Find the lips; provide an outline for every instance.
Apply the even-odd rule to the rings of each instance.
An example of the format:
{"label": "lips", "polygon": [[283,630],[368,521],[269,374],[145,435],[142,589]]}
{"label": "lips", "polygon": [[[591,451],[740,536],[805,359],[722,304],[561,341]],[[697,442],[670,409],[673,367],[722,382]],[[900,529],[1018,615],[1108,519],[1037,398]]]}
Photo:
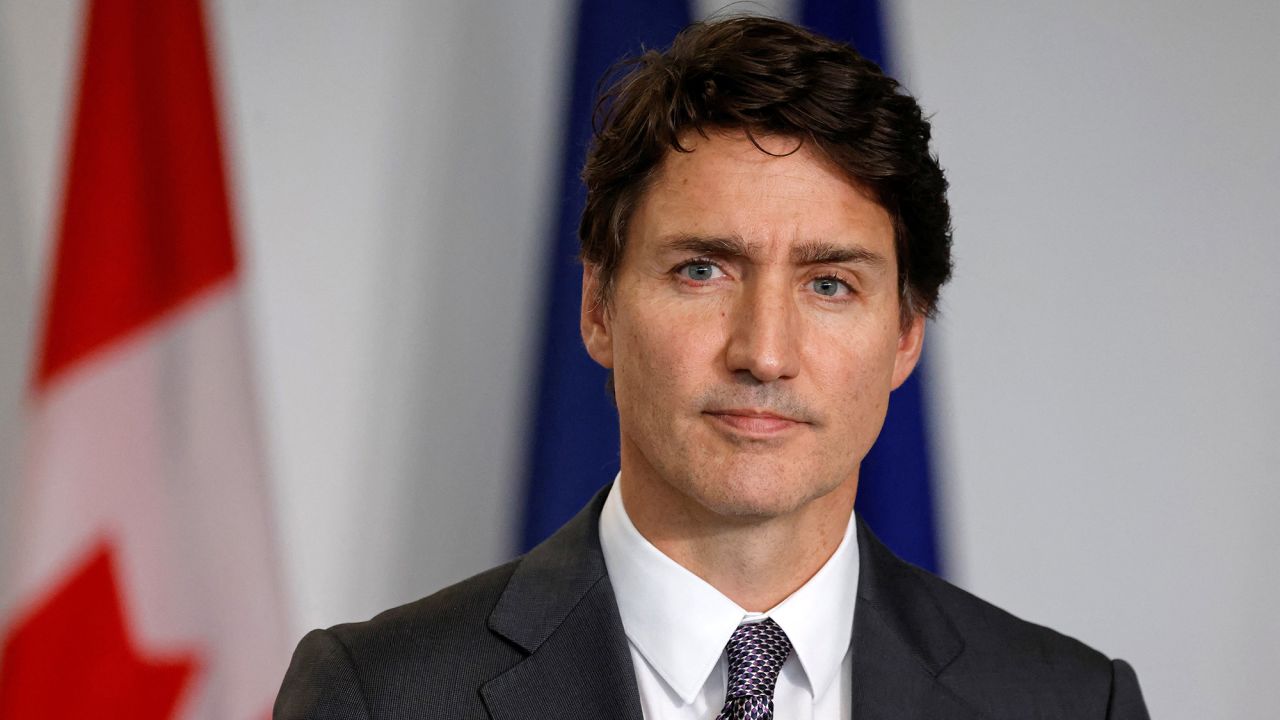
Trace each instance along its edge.
{"label": "lips", "polygon": [[741,434],[765,437],[775,436],[806,424],[802,421],[767,411],[751,409],[725,409],[705,412],[716,422]]}

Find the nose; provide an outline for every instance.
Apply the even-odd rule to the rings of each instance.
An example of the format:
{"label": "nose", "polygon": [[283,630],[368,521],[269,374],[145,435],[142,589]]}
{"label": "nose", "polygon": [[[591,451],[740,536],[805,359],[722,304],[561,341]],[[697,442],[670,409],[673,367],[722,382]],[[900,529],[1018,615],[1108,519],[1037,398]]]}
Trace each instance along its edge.
{"label": "nose", "polygon": [[800,320],[797,305],[785,282],[773,282],[765,278],[746,284],[734,307],[726,360],[729,370],[735,374],[748,373],[758,382],[766,383],[797,376],[800,363]]}

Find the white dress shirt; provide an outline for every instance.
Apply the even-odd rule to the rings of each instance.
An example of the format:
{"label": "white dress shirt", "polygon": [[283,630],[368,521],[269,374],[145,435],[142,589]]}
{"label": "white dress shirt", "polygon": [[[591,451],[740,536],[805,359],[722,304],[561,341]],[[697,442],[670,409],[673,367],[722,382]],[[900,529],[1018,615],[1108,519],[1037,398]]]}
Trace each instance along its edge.
{"label": "white dress shirt", "polygon": [[844,719],[851,718],[852,629],[859,565],[855,524],[852,515],[841,544],[827,562],[807,583],[766,613],[749,613],[716,589],[662,553],[638,532],[624,509],[619,476],[608,495],[599,520],[601,547],[627,637],[645,720],[713,720],[724,705],[727,680],[726,644],[738,624],[770,617],[785,631],[794,649],[782,668],[775,691],[775,717],[779,720]]}

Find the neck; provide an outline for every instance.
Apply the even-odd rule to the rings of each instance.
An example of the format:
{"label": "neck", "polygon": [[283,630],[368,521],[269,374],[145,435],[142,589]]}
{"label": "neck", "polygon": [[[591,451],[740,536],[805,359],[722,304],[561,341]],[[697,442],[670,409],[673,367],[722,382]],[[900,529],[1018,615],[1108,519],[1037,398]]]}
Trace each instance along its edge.
{"label": "neck", "polygon": [[622,500],[632,523],[645,538],[668,557],[695,574],[748,612],[765,612],[779,604],[808,581],[834,554],[845,534],[852,510],[857,486],[856,474],[823,496],[812,499],[794,510],[770,516],[728,516],[716,513],[654,475],[623,468],[621,484]]}

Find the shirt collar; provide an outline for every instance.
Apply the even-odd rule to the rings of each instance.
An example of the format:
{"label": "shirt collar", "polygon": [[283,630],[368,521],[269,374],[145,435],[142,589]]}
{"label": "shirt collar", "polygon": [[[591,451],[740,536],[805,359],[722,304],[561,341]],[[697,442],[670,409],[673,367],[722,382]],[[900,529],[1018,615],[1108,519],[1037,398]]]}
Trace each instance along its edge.
{"label": "shirt collar", "polygon": [[852,514],[843,539],[830,560],[803,586],[767,613],[749,613],[700,578],[662,553],[638,532],[625,511],[617,479],[602,509],[599,526],[603,554],[627,638],[672,690],[686,703],[692,703],[719,661],[729,637],[742,621],[772,617],[787,634],[816,698],[837,678],[850,645],[859,566],[855,524]]}

